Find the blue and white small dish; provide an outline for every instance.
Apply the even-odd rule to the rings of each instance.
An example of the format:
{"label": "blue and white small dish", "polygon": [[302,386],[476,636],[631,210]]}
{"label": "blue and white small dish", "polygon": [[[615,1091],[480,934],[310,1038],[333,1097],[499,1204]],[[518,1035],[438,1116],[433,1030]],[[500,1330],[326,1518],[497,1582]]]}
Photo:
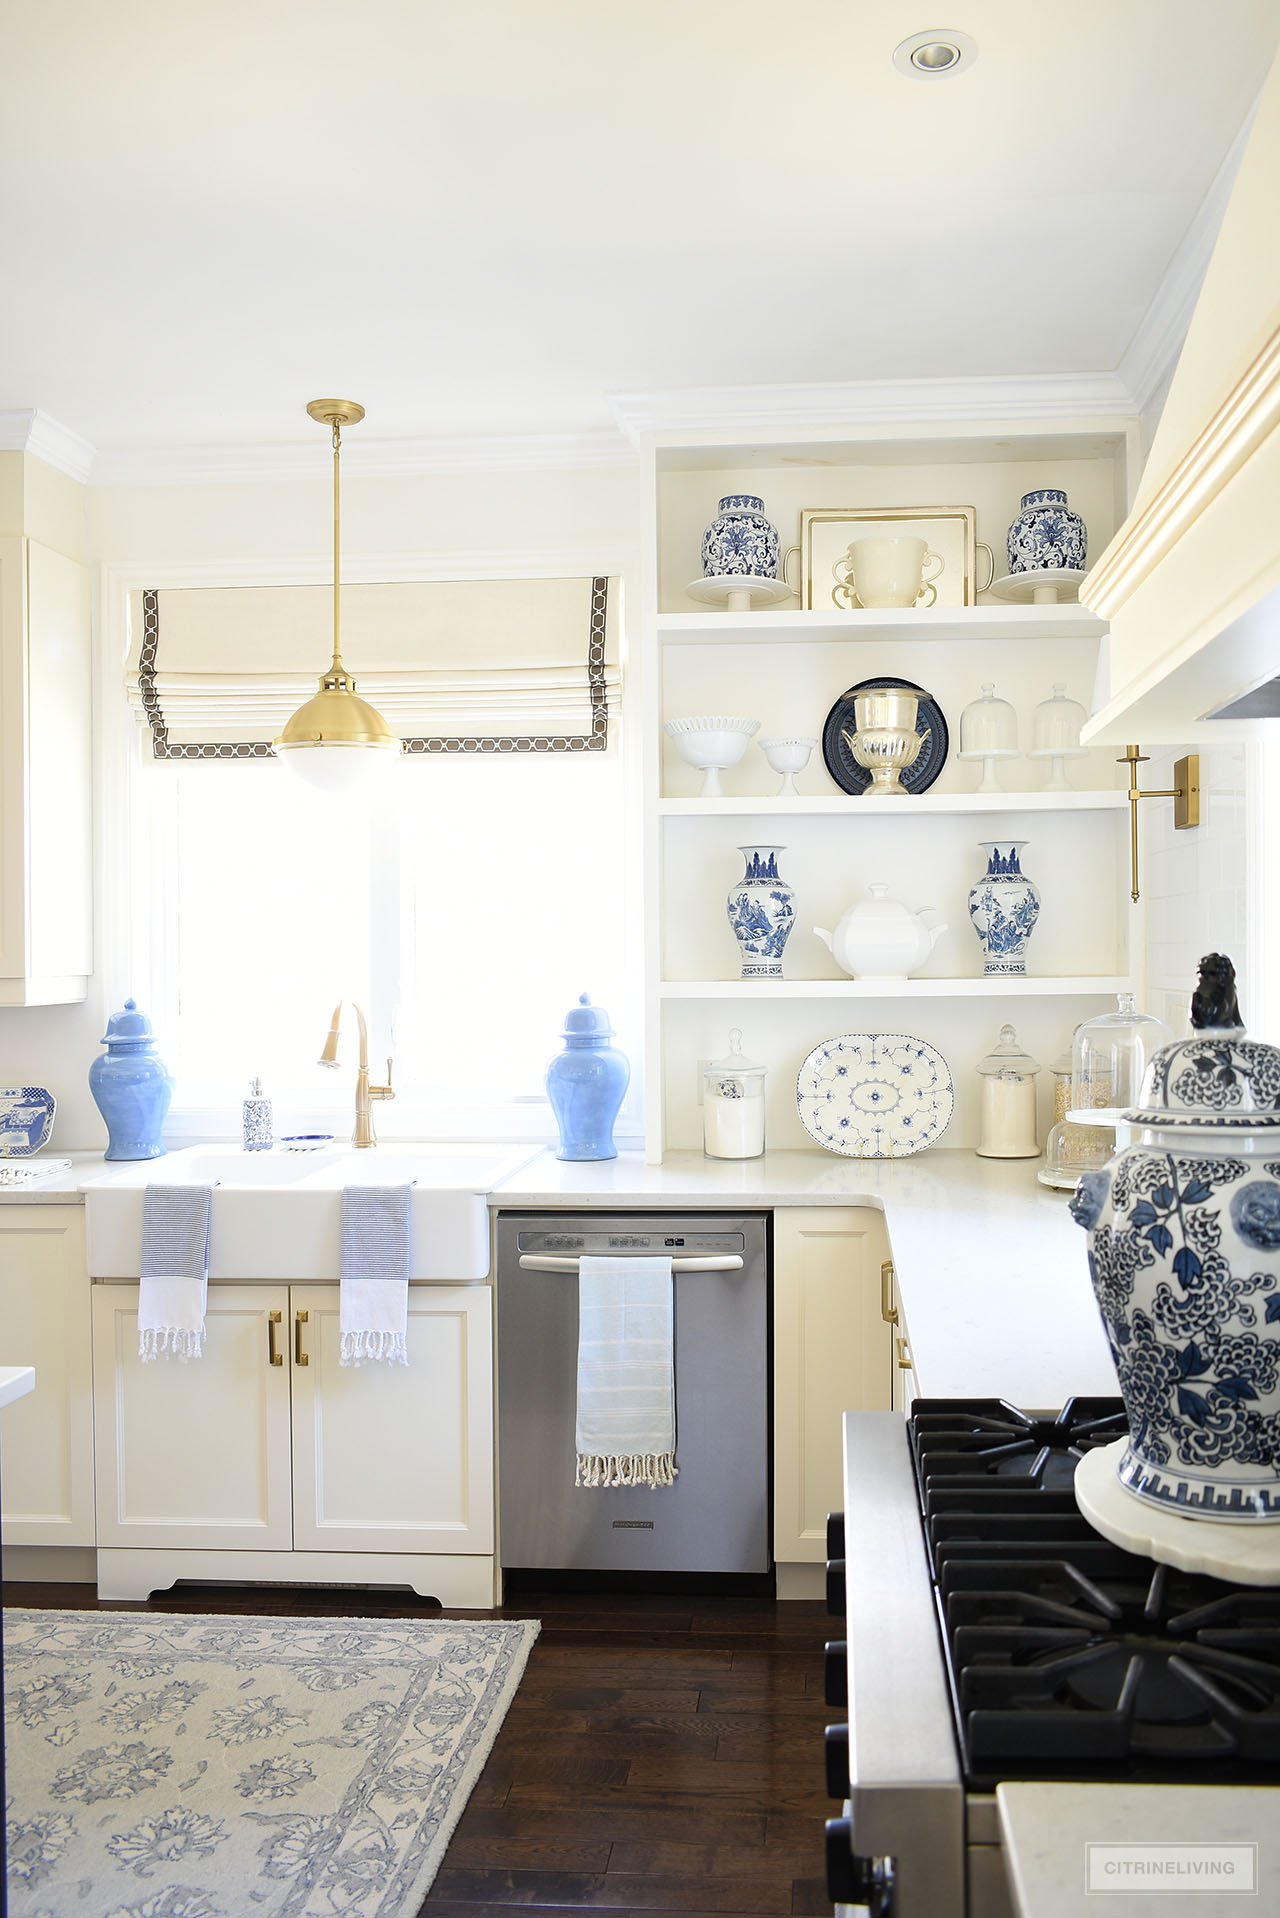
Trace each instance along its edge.
{"label": "blue and white small dish", "polygon": [[954,1088],[949,1066],[937,1048],[909,1034],[864,1032],[841,1035],[818,1044],[803,1061],[797,1080],[797,1109],[803,1126],[818,1145],[843,1156],[880,1159],[912,1155],[937,1143],[946,1131],[954,1110]]}
{"label": "blue and white small dish", "polygon": [[856,695],[874,688],[901,689],[919,694],[916,729],[924,741],[915,761],[900,771],[901,784],[910,795],[924,792],[935,782],[944,767],[949,749],[949,733],[941,707],[925,690],[909,680],[888,675],[880,675],[848,688],[831,707],[823,726],[822,751],[829,775],[841,790],[854,796],[866,792],[872,781],[872,773],[854,759],[849,740],[857,733]]}
{"label": "blue and white small dish", "polygon": [[51,1136],[56,1109],[55,1097],[48,1089],[37,1087],[0,1088],[0,1158],[29,1157],[43,1148]]}
{"label": "blue and white small dish", "polygon": [[279,1138],[278,1145],[281,1150],[291,1152],[308,1152],[320,1150],[334,1143],[334,1135],[327,1133],[314,1133],[316,1134],[290,1135]]}

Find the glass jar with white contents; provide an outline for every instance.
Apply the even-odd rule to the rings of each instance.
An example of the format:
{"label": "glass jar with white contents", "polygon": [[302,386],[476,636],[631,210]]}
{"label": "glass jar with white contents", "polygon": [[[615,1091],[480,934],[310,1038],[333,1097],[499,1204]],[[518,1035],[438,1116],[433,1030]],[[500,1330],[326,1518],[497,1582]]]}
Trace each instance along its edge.
{"label": "glass jar with white contents", "polygon": [[734,1028],[730,1034],[730,1052],[724,1058],[707,1063],[703,1073],[704,1155],[718,1159],[745,1159],[762,1155],[765,1142],[765,1067],[747,1058],[741,1051],[741,1030]]}
{"label": "glass jar with white contents", "polygon": [[1013,1025],[1007,1024],[1001,1027],[999,1043],[976,1065],[981,1079],[980,1140],[976,1150],[979,1156],[1007,1158],[1038,1157],[1036,1077],[1041,1067],[1019,1043]]}

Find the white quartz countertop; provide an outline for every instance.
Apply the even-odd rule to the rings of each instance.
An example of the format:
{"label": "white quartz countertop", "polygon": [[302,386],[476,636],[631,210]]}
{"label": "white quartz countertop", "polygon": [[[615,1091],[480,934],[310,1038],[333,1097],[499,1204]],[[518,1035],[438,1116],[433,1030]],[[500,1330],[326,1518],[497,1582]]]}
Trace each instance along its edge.
{"label": "white quartz countertop", "polygon": [[[754,1160],[716,1161],[698,1152],[675,1153],[653,1166],[638,1153],[622,1153],[613,1161],[570,1163],[545,1150],[492,1191],[490,1205],[510,1210],[699,1209],[868,1206],[883,1210],[920,1391],[927,1396],[998,1396],[1029,1408],[1054,1408],[1072,1394],[1116,1394],[1115,1374],[1088,1279],[1084,1235],[1069,1218],[1065,1194],[1039,1186],[1035,1161],[986,1160],[969,1151],[938,1149],[895,1162],[845,1159],[816,1150],[767,1153]],[[81,1153],[69,1170],[31,1185],[0,1190],[0,1203],[78,1203],[88,1185],[117,1169],[97,1153]]]}
{"label": "white quartz countertop", "polygon": [[1020,1783],[1000,1784],[995,1791],[1016,1918],[1170,1918],[1170,1913],[1185,1912],[1187,1918],[1227,1918],[1231,1913],[1280,1911],[1280,1788],[1128,1785],[1122,1782],[1092,1785]]}
{"label": "white quartz countertop", "polygon": [[1066,1195],[1037,1183],[1037,1161],[987,1160],[965,1150],[936,1150],[895,1161],[851,1160],[815,1151],[774,1152],[747,1161],[715,1161],[695,1152],[671,1154],[657,1167],[630,1153],[608,1162],[568,1164],[545,1152],[495,1190],[490,1204],[504,1209],[666,1207],[868,1206],[883,1210],[920,1391],[927,1396],[998,1396],[1028,1408],[1055,1408],[1073,1394],[1117,1394],[1117,1380],[1088,1278],[1084,1234],[1069,1217]]}

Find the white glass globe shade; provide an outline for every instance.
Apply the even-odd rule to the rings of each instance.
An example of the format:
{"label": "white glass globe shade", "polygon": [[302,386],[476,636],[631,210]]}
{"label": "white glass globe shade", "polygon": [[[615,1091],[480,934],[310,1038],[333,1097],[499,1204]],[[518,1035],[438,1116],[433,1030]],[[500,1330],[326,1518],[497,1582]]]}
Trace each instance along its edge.
{"label": "white glass globe shade", "polygon": [[386,776],[386,770],[400,759],[400,750],[372,746],[329,743],[322,745],[276,746],[277,757],[302,781],[318,791],[329,793],[351,792]]}

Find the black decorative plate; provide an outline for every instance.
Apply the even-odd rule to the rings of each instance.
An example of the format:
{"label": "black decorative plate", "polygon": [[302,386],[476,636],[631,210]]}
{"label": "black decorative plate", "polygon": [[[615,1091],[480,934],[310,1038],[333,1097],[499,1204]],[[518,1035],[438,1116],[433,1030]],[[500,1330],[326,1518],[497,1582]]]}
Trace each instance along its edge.
{"label": "black decorative plate", "polygon": [[851,687],[834,703],[823,726],[822,743],[824,759],[831,777],[844,792],[860,796],[871,784],[871,773],[856,762],[843,734],[856,732],[855,695],[877,686],[920,693],[916,731],[929,734],[914,764],[899,775],[908,793],[916,794],[927,790],[938,778],[949,752],[949,734],[944,716],[937,702],[913,682],[887,675],[879,675]]}

